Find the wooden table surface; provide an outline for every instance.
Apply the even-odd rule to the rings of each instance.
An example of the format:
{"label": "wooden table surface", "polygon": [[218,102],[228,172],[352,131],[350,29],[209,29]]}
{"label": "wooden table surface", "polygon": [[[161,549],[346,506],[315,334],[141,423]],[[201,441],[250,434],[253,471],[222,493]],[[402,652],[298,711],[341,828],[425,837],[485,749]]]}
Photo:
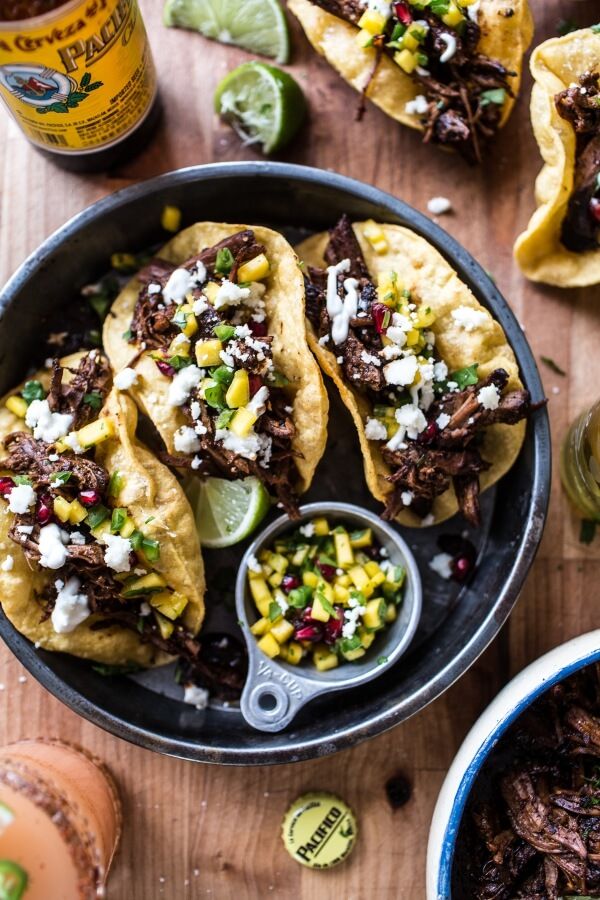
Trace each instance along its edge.
{"label": "wooden table surface", "polygon": [[[6,648],[0,646],[0,743],[46,734],[80,742],[108,761],[122,788],[126,820],[125,834],[109,885],[109,897],[119,900],[214,898],[302,898],[308,900],[424,897],[424,864],[430,816],[445,773],[468,728],[505,682],[531,660],[562,641],[598,626],[597,587],[600,575],[600,538],[589,547],[579,542],[579,527],[560,490],[557,461],[559,445],[571,418],[598,396],[598,378],[593,376],[600,346],[600,290],[562,291],[527,284],[512,262],[512,243],[532,213],[533,181],[540,162],[528,119],[529,75],[515,113],[486,163],[478,170],[421,143],[419,137],[370,107],[362,125],[351,120],[357,97],[310,48],[293,21],[293,72],[307,93],[311,112],[309,125],[282,159],[332,169],[379,186],[424,211],[430,196],[448,195],[455,211],[441,222],[493,275],[524,327],[537,359],[550,356],[569,374],[565,379],[541,366],[549,403],[555,452],[552,500],[543,543],[516,610],[492,646],[454,687],[418,715],[387,734],[331,758],[282,767],[220,768],[159,757],[115,738],[77,717],[35,682]],[[255,158],[212,113],[212,93],[219,79],[248,55],[206,41],[197,35],[162,27],[161,0],[141,0],[158,67],[166,115],[160,132],[140,157],[110,175],[76,176],[60,171],[31,150],[4,113],[0,121],[1,232],[0,284],[48,234],[93,201],[125,185],[178,167],[214,161]],[[278,837],[283,813],[295,796],[308,789],[335,790],[356,809],[362,834],[350,862],[327,874],[309,871],[290,860]],[[589,25],[598,19],[597,1],[533,0],[537,42],[555,34],[560,18]],[[414,786],[412,798],[402,809],[390,809],[383,783],[398,771],[406,774]]]}

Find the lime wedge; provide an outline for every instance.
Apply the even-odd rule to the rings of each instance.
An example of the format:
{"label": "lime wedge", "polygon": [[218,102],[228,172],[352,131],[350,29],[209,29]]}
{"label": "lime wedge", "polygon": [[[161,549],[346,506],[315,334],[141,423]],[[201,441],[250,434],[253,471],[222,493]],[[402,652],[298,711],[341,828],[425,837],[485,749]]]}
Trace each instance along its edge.
{"label": "lime wedge", "polygon": [[197,30],[206,37],[228,44],[233,44],[254,53],[272,58],[281,63],[287,62],[289,55],[289,40],[286,19],[277,0],[167,0],[163,16],[165,25]]}
{"label": "lime wedge", "polygon": [[306,104],[302,90],[294,79],[287,73],[275,67],[259,62],[248,62],[231,71],[219,84],[215,94],[215,108],[224,120],[228,121],[247,144],[260,143],[265,154],[278,150],[291,140],[304,120],[306,112]]}
{"label": "lime wedge", "polygon": [[195,479],[188,492],[189,499],[195,511],[197,529],[201,545],[213,549],[224,548],[235,544],[250,535],[263,519],[271,506],[271,499],[266,489],[258,478],[252,476],[247,478],[233,481],[217,478],[202,480]]}

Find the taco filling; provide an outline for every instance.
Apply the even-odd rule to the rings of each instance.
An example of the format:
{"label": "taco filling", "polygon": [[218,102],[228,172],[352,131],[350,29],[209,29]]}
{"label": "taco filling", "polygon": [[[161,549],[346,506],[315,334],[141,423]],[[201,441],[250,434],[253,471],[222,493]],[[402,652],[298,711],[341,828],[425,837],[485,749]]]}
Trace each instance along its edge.
{"label": "taco filling", "polygon": [[573,188],[561,232],[561,240],[565,247],[574,252],[582,252],[597,249],[599,244],[600,210],[600,74],[596,72],[586,72],[572,85],[555,96],[554,103],[560,116],[572,125],[576,138],[576,152]]}
{"label": "taco filling", "polygon": [[168,404],[183,411],[186,421],[174,434],[173,452],[162,456],[168,463],[203,476],[211,475],[234,479],[257,476],[291,516],[297,515],[296,483],[298,476],[292,444],[295,434],[288,380],[273,364],[272,337],[269,333],[264,297],[266,288],[262,282],[270,273],[270,263],[264,246],[257,242],[253,231],[245,228],[178,265],[156,258],[136,276],[141,284],[130,327],[129,342],[151,352],[160,378],[169,379]]}
{"label": "taco filling", "polygon": [[[436,350],[435,313],[402,287],[396,271],[380,272],[375,284],[349,218],[345,215],[330,233],[324,256],[328,268],[309,267],[306,276],[306,312],[321,346],[334,354],[347,385],[364,400],[362,407],[370,411],[363,419],[366,438],[380,446],[381,454],[391,473],[385,477],[393,489],[387,494],[384,518],[393,519],[407,507],[429,525],[434,501],[453,485],[460,510],[472,526],[480,525],[479,476],[492,466],[481,454],[480,447],[485,428],[498,423],[513,425],[527,417],[533,408],[527,390],[507,390],[510,374],[498,367],[481,380],[477,374],[478,360],[453,372]],[[452,309],[452,319],[466,331],[473,331],[489,318],[486,313],[467,305]],[[377,253],[385,250],[386,235],[372,222],[364,231]]]}
{"label": "taco filling", "polygon": [[[418,85],[421,92],[406,104],[406,112],[417,117],[424,129],[424,141],[452,146],[469,158],[480,161],[482,143],[492,138],[500,125],[504,104],[508,96],[514,97],[509,80],[517,74],[509,71],[500,61],[489,57],[479,51],[481,28],[477,21],[480,3],[473,0],[404,0],[390,3],[379,0],[312,0],[318,7],[360,28],[356,41],[356,55],[371,47],[378,51],[370,81],[374,78],[383,53],[389,55],[397,66]],[[364,96],[371,81],[363,89]]]}
{"label": "taco filling", "polygon": [[[25,557],[33,577],[41,573],[42,580],[35,580],[34,597],[39,606],[39,623],[50,621],[55,635],[69,635],[93,615],[90,630],[106,629],[116,624],[139,633],[140,639],[171,655],[196,656],[199,646],[183,621],[189,599],[174,589],[165,576],[154,569],[161,556],[161,543],[145,534],[148,522],[135,522],[129,509],[115,502],[128,473],[107,469],[95,456],[102,444],[118,436],[114,416],[99,414],[107,400],[112,380],[107,360],[96,350],[82,357],[69,382],[64,381],[65,369],[54,359],[49,390],[38,380],[27,381],[20,393],[8,397],[5,405],[29,430],[11,432],[4,440],[5,455],[1,463],[0,494],[12,516],[8,536]],[[7,554],[0,567],[10,575],[17,564],[12,554]]]}

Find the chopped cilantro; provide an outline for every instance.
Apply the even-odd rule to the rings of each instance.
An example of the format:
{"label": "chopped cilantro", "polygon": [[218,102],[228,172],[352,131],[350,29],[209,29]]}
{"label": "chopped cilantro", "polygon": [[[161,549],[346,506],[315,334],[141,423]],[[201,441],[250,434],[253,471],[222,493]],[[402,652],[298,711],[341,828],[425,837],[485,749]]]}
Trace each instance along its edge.
{"label": "chopped cilantro", "polygon": [[144,524],[148,524],[152,522],[155,518],[154,516],[150,516],[145,520]]}
{"label": "chopped cilantro", "polygon": [[26,476],[22,475],[16,475],[14,478],[15,483],[18,485],[23,485],[32,486],[32,480]]}
{"label": "chopped cilantro", "polygon": [[135,530],[130,536],[129,540],[133,549],[137,551],[141,550],[144,537],[141,531]]}
{"label": "chopped cilantro", "polygon": [[231,252],[228,248],[221,248],[217,253],[215,265],[215,271],[222,275],[228,275],[233,267],[234,263],[234,258]]}
{"label": "chopped cilantro", "polygon": [[266,377],[267,383],[275,387],[285,387],[291,383],[287,377],[277,370],[270,370]]}
{"label": "chopped cilantro", "polygon": [[179,371],[184,368],[188,366],[192,363],[192,359],[190,357],[178,355],[174,355],[176,356],[169,357],[167,361],[170,366],[177,371]]}
{"label": "chopped cilantro", "polygon": [[597,521],[585,519],[581,523],[579,541],[588,545],[592,543],[595,537],[597,525]]}
{"label": "chopped cilantro", "polygon": [[212,370],[211,377],[218,383],[228,387],[233,379],[234,375],[234,370],[228,366],[222,365]]}
{"label": "chopped cilantro", "polygon": [[51,482],[52,486],[60,485],[65,484],[70,480],[72,473],[69,471],[63,471],[53,474],[51,477]]}
{"label": "chopped cilantro", "polygon": [[34,400],[40,400],[45,398],[46,392],[41,382],[34,380],[26,382],[22,391],[21,394],[29,405]]}
{"label": "chopped cilantro", "polygon": [[278,603],[271,601],[269,605],[268,612],[268,617],[271,622],[275,621],[282,615],[282,611]]}
{"label": "chopped cilantro", "polygon": [[591,26],[591,31],[596,34],[600,34],[600,23],[594,24],[596,25]]}
{"label": "chopped cilantro", "polygon": [[89,297],[89,303],[102,321],[105,319],[112,302],[113,298],[103,293],[99,293]]}
{"label": "chopped cilantro", "polygon": [[556,31],[559,36],[564,36],[577,30],[579,26],[577,24],[574,20],[570,19],[560,19],[556,25]]}
{"label": "chopped cilantro", "polygon": [[160,557],[160,546],[158,541],[147,538],[143,538],[141,544],[142,551],[149,562],[156,562]]}
{"label": "chopped cilantro", "polygon": [[86,523],[91,530],[95,529],[107,519],[109,515],[109,510],[102,504],[98,504],[90,508],[85,520]]}
{"label": "chopped cilantro", "polygon": [[541,356],[540,358],[542,362],[552,371],[556,374],[564,377],[567,373],[551,358],[546,356]]}
{"label": "chopped cilantro", "polygon": [[287,598],[289,605],[295,608],[305,608],[310,601],[312,596],[312,589],[304,584],[303,586],[291,590]]}
{"label": "chopped cilantro", "polygon": [[507,91],[503,88],[497,88],[483,91],[480,96],[480,102],[483,107],[492,103],[500,106],[504,104],[507,96]]}
{"label": "chopped cilantro", "polygon": [[325,595],[324,589],[319,586],[315,592],[315,597],[320,603],[324,610],[331,616],[336,616],[336,611],[332,604],[328,601]]}
{"label": "chopped cilantro", "polygon": [[108,489],[108,495],[113,497],[119,494],[122,489],[125,480],[123,475],[118,471],[114,471],[111,475],[109,480]]}
{"label": "chopped cilantro", "polygon": [[479,380],[477,374],[478,364],[476,363],[461,369],[454,372],[449,376],[448,380],[457,383],[460,390],[464,390],[466,387],[477,384]]}
{"label": "chopped cilantro", "polygon": [[235,326],[224,324],[214,326],[213,331],[215,335],[221,342],[225,342],[231,339],[234,335],[236,330]]}
{"label": "chopped cilantro", "polygon": [[221,410],[226,409],[227,405],[225,399],[225,389],[223,385],[218,383],[206,388],[204,392],[204,396],[207,404],[213,408]]}
{"label": "chopped cilantro", "polygon": [[216,421],[216,428],[219,429],[227,428],[238,410],[230,409],[224,409],[219,415]]}
{"label": "chopped cilantro", "polygon": [[359,636],[356,634],[349,638],[343,638],[339,640],[338,645],[341,653],[343,654],[360,648],[362,644]]}
{"label": "chopped cilantro", "polygon": [[142,667],[133,663],[128,664],[117,665],[103,664],[93,664],[92,669],[99,674],[106,677],[121,676],[135,673],[142,671]]}
{"label": "chopped cilantro", "polygon": [[388,657],[384,655],[377,657],[377,663],[378,665],[382,665],[388,662]]}
{"label": "chopped cilantro", "polygon": [[127,329],[126,331],[122,333],[122,338],[127,341],[130,341],[133,337],[131,329]]}
{"label": "chopped cilantro", "polygon": [[92,392],[84,394],[83,401],[86,405],[89,405],[92,409],[97,410],[102,407],[102,395],[97,391],[92,391]]}
{"label": "chopped cilantro", "polygon": [[124,525],[127,518],[127,510],[124,508],[115,508],[112,510],[111,523],[111,533],[118,533]]}

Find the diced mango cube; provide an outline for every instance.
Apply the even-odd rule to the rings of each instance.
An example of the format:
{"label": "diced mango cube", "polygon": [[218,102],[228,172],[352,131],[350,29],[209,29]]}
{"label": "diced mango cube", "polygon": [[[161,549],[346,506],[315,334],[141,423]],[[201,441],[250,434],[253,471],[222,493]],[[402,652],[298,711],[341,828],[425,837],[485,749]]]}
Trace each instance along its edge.
{"label": "diced mango cube", "polygon": [[355,587],[359,590],[361,590],[366,587],[369,581],[369,577],[362,566],[353,566],[347,571]]}
{"label": "diced mango cube", "polygon": [[129,538],[136,529],[134,520],[128,515],[125,521],[119,532],[120,536],[124,538]]}
{"label": "diced mango cube", "polygon": [[231,431],[239,437],[247,437],[257,419],[256,413],[246,407],[238,409],[230,423],[229,428]]}
{"label": "diced mango cube", "polygon": [[358,27],[369,32],[369,34],[375,36],[383,33],[385,28],[387,17],[373,9],[367,9],[362,15],[358,22]]}
{"label": "diced mango cube", "polygon": [[261,651],[270,658],[274,658],[280,654],[280,645],[270,632],[262,637],[257,643],[257,645]]}
{"label": "diced mango cube", "polygon": [[361,641],[362,646],[365,650],[369,648],[372,644],[376,637],[376,632],[371,632],[360,626],[357,633]]}
{"label": "diced mango cube", "polygon": [[161,215],[161,224],[164,229],[171,232],[175,232],[179,231],[181,224],[181,220],[182,214],[179,208],[172,205],[165,205]]}
{"label": "diced mango cube", "polygon": [[163,639],[168,639],[173,633],[175,627],[173,622],[155,610],[154,615],[156,621],[161,635]]}
{"label": "diced mango cube", "polygon": [[[364,564],[364,568],[367,573],[371,578],[381,572],[379,565],[373,560],[370,560]],[[384,579],[385,581],[385,574]]]}
{"label": "diced mango cube", "polygon": [[72,524],[77,525],[85,519],[89,511],[76,499],[70,503],[69,516],[69,522]]}
{"label": "diced mango cube", "polygon": [[218,283],[212,281],[203,287],[203,292],[207,299],[211,304],[214,304],[215,299],[220,287]]}
{"label": "diced mango cube", "polygon": [[350,596],[350,593],[347,587],[342,586],[338,584],[334,584],[333,589],[333,593],[335,602],[341,604],[347,604]]}
{"label": "diced mango cube", "polygon": [[302,574],[302,581],[304,585],[315,589],[320,580],[318,575],[313,572],[307,571]]}
{"label": "diced mango cube", "polygon": [[270,585],[275,588],[279,587],[282,583],[283,577],[282,573],[278,572],[273,572],[268,578],[267,580]]}
{"label": "diced mango cube", "polygon": [[345,587],[349,587],[352,583],[350,576],[347,573],[342,575],[337,575],[335,579],[335,584]]}
{"label": "diced mango cube", "polygon": [[312,522],[314,529],[314,535],[321,537],[329,535],[330,528],[327,518],[320,517],[313,520]]}
{"label": "diced mango cube", "polygon": [[271,624],[270,620],[266,617],[262,617],[256,621],[250,628],[251,633],[256,636],[261,636],[265,634],[270,630]]}
{"label": "diced mango cube", "polygon": [[195,352],[198,366],[205,367],[218,366],[221,362],[220,354],[223,348],[222,342],[217,339],[208,339],[210,340],[199,341],[196,345]]}
{"label": "diced mango cube", "polygon": [[324,607],[320,595],[316,593],[313,599],[311,617],[313,619],[320,622],[327,622],[330,618],[330,614]]}
{"label": "diced mango cube", "polygon": [[313,651],[312,657],[315,667],[320,671],[326,671],[335,668],[340,664],[336,653],[331,650],[326,644],[317,644]]}
{"label": "diced mango cube", "polygon": [[148,601],[152,607],[156,609],[167,618],[173,621],[177,619],[185,609],[188,603],[188,598],[184,595],[175,591],[162,591],[148,595]]}
{"label": "diced mango cube", "polygon": [[408,49],[405,48],[395,53],[393,58],[396,63],[402,70],[408,74],[412,74],[415,70],[418,64],[416,55]]}
{"label": "diced mango cube", "polygon": [[190,357],[191,344],[188,338],[187,340],[183,334],[178,335],[172,340],[167,352],[169,357],[177,356],[186,357]]}
{"label": "diced mango cube", "polygon": [[84,426],[75,433],[78,441],[82,447],[87,448],[97,445],[108,439],[112,438],[116,436],[116,427],[113,418],[107,416],[103,416]]}
{"label": "diced mango cube", "polygon": [[298,642],[292,641],[287,644],[280,647],[280,655],[286,662],[292,665],[299,665],[303,657],[303,650],[302,645]]}
{"label": "diced mango cube", "polygon": [[385,615],[385,622],[388,624],[396,620],[397,616],[397,606],[393,603],[387,604]]}
{"label": "diced mango cube", "polygon": [[246,406],[250,399],[249,380],[248,372],[244,369],[238,369],[235,373],[227,391],[225,397],[227,405],[232,409]]}
{"label": "diced mango cube", "polygon": [[368,242],[378,255],[382,255],[386,253],[389,248],[388,242],[382,228],[372,220],[368,220],[363,230],[363,233]]}
{"label": "diced mango cube", "polygon": [[406,333],[406,347],[413,347],[418,343],[420,335],[418,330],[415,327]]}
{"label": "diced mango cube", "polygon": [[57,496],[54,500],[53,507],[54,513],[61,522],[66,523],[69,519],[71,507],[71,503],[61,496]]}
{"label": "diced mango cube", "polygon": [[376,630],[382,627],[385,622],[386,606],[385,601],[381,598],[375,598],[368,601],[365,612],[363,615],[363,623],[365,627],[371,630]]}
{"label": "diced mango cube", "polygon": [[272,596],[268,586],[264,578],[256,578],[249,581],[250,592],[256,606],[261,616],[268,617],[270,603],[272,602]]}
{"label": "diced mango cube", "polygon": [[402,48],[407,50],[413,52],[418,49],[419,45],[419,41],[411,32],[406,32],[402,39]]}
{"label": "diced mango cube", "polygon": [[340,532],[336,531],[334,534],[334,543],[337,565],[341,568],[347,568],[353,565],[354,561],[354,554],[350,543],[350,539],[347,532]]}
{"label": "diced mango cube", "polygon": [[256,257],[241,265],[238,270],[237,277],[238,283],[258,281],[266,278],[270,270],[269,262],[265,254],[260,254]]}
{"label": "diced mango cube", "polygon": [[430,307],[422,305],[418,307],[416,314],[415,327],[419,329],[429,328],[434,323],[436,319],[435,313],[432,311]]}
{"label": "diced mango cube", "polygon": [[25,418],[28,409],[28,405],[25,399],[19,396],[13,395],[6,400],[5,405],[7,409],[19,418]]}
{"label": "diced mango cube", "polygon": [[374,36],[368,31],[365,29],[361,29],[356,35],[355,39],[357,44],[360,48],[364,49],[372,45]]}
{"label": "diced mango cube", "polygon": [[451,27],[455,27],[461,23],[464,19],[464,15],[455,3],[451,2],[447,13],[442,16],[442,21],[447,25]]}
{"label": "diced mango cube", "polygon": [[291,638],[294,632],[294,628],[293,624],[284,618],[282,618],[271,627],[270,632],[279,644],[284,644]]}

